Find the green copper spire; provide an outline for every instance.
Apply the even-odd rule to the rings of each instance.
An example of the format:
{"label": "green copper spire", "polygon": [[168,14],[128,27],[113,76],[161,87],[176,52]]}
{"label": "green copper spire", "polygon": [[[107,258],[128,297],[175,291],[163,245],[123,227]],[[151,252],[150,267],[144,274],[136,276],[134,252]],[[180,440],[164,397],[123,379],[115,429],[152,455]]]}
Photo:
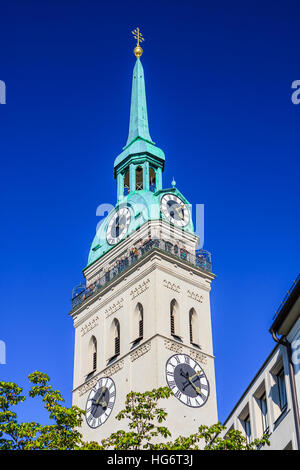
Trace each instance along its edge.
{"label": "green copper spire", "polygon": [[143,68],[141,62],[139,58],[137,58],[133,73],[130,114],[130,118],[129,131],[126,147],[132,142],[138,138],[140,138],[153,143],[151,139],[149,131],[147,109],[145,87],[144,73]]}
{"label": "green copper spire", "polygon": [[154,186],[156,191],[162,189],[162,172],[164,168],[165,155],[163,151],[155,145],[150,136],[148,121],[145,86],[144,71],[140,59],[143,52],[140,44],[144,39],[139,29],[138,27],[132,32],[137,42],[133,52],[137,59],[133,71],[130,114],[129,130],[127,142],[121,153],[117,157],[114,162],[114,176],[117,180],[118,194],[117,192],[118,201],[122,200],[127,193],[127,191],[131,192],[143,190],[149,191]]}

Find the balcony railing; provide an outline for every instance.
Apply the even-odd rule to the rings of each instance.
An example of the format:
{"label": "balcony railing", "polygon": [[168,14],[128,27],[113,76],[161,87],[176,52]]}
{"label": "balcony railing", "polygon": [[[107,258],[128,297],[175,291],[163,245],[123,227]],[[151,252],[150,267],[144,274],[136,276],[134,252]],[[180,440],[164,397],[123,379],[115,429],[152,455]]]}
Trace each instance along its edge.
{"label": "balcony railing", "polygon": [[86,288],[84,284],[82,284],[73,289],[72,298],[72,309],[80,305],[83,301],[97,292],[116,277],[147,254],[150,250],[157,249],[170,254],[174,257],[183,260],[196,267],[206,271],[211,272],[212,268],[211,259],[211,254],[204,250],[196,250],[195,254],[190,253],[186,250],[178,246],[167,241],[156,239],[147,240],[140,248],[132,248],[129,256],[120,258],[113,267],[104,274],[93,284]]}

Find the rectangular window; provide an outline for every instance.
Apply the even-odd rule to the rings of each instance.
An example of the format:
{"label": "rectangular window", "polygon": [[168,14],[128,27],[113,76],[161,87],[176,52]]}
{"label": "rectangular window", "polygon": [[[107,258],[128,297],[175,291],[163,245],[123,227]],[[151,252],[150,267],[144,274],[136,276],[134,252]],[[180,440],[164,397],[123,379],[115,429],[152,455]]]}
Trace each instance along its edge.
{"label": "rectangular window", "polygon": [[285,382],[284,369],[282,368],[276,377],[277,383],[279,400],[279,404],[281,411],[284,411],[287,405],[287,401],[286,392]]}
{"label": "rectangular window", "polygon": [[269,423],[268,425],[267,405],[266,394],[264,391],[264,393],[259,400],[260,409],[261,411],[262,427],[263,433],[266,433],[268,429]]}

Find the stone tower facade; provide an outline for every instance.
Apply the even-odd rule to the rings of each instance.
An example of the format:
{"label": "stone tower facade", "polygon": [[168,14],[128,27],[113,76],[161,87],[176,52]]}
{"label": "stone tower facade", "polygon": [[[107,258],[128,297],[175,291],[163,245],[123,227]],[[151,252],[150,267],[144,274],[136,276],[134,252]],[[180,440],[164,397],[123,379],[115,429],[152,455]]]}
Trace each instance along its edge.
{"label": "stone tower facade", "polygon": [[131,391],[141,392],[164,386],[170,386],[174,394],[162,404],[168,412],[167,426],[175,437],[195,432],[200,424],[212,424],[217,422],[217,412],[210,304],[211,282],[214,278],[209,253],[198,249],[199,239],[194,232],[190,204],[173,182],[171,188],[163,189],[162,180],[165,158],[163,151],[152,142],[149,132],[143,66],[137,57],[133,75],[129,133],[127,144],[114,162],[114,174],[117,181],[117,203],[98,229],[91,248],[87,266],[84,270],[85,284],[74,293],[71,314],[74,322],[75,337],[73,404],[87,411],[82,430],[85,440],[101,440],[122,427],[123,423],[116,420],[115,416],[124,406],[126,395]]}

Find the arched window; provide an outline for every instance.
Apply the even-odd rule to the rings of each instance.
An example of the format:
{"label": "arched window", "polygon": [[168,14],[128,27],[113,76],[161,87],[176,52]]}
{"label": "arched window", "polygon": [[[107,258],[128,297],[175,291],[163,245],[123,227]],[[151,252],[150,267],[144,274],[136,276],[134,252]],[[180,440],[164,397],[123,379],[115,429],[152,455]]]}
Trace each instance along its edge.
{"label": "arched window", "polygon": [[149,187],[150,191],[151,191],[155,192],[156,188],[156,176],[155,171],[151,166],[149,169]]}
{"label": "arched window", "polygon": [[120,354],[120,323],[118,319],[114,318],[111,322],[108,330],[107,343],[107,359],[109,363],[112,359],[113,359]]}
{"label": "arched window", "polygon": [[143,188],[143,168],[140,166],[139,165],[136,169],[136,190],[142,190]]}
{"label": "arched window", "polygon": [[190,343],[195,345],[199,345],[199,328],[198,315],[193,307],[189,312],[189,335]]}
{"label": "arched window", "polygon": [[116,356],[120,354],[120,324],[118,320],[116,318],[114,321],[114,355]]}
{"label": "arched window", "polygon": [[139,303],[137,304],[138,314],[137,318],[138,322],[138,338],[141,339],[143,338],[144,329],[143,318],[143,306]]}
{"label": "arched window", "polygon": [[142,340],[144,334],[144,330],[143,315],[143,308],[140,303],[139,306],[140,306],[140,310],[139,327],[139,336]]}
{"label": "arched window", "polygon": [[174,299],[173,299],[170,304],[170,331],[171,335],[180,337],[179,336],[179,309],[177,301]]}
{"label": "arched window", "polygon": [[127,169],[124,176],[124,195],[127,195],[128,194],[130,189],[129,182],[129,169]]}
{"label": "arched window", "polygon": [[135,308],[133,313],[132,330],[132,341],[133,345],[134,345],[142,339],[143,339],[144,333],[144,316],[143,307],[141,303],[138,303]]}
{"label": "arched window", "polygon": [[88,373],[90,373],[96,371],[97,367],[97,341],[95,337],[93,336],[92,336],[89,342],[89,364],[89,368]]}

